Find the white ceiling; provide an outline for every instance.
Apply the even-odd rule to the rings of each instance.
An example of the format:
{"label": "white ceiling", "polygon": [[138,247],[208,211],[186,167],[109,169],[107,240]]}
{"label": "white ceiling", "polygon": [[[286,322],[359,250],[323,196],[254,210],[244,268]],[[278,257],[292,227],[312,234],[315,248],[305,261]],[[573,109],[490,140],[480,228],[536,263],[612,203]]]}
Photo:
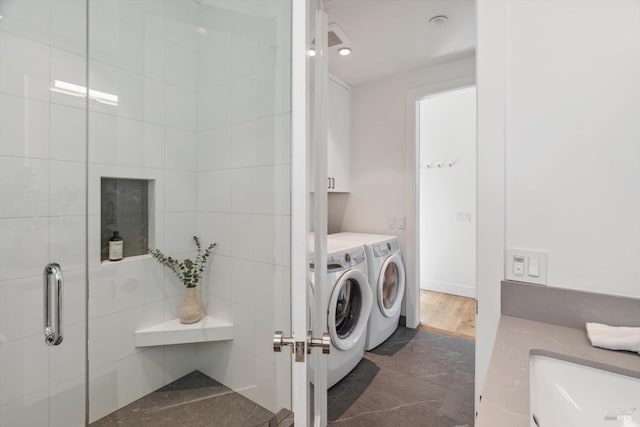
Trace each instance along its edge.
{"label": "white ceiling", "polygon": [[[421,68],[432,64],[460,57],[471,55],[475,49],[475,0],[325,0],[324,5],[329,17],[329,23],[337,23],[350,39],[351,55],[343,57],[337,54],[337,48],[330,49],[329,60],[329,69],[331,73],[353,86],[409,70]],[[446,15],[449,19],[447,23],[441,26],[428,24],[429,19],[437,15]]]}

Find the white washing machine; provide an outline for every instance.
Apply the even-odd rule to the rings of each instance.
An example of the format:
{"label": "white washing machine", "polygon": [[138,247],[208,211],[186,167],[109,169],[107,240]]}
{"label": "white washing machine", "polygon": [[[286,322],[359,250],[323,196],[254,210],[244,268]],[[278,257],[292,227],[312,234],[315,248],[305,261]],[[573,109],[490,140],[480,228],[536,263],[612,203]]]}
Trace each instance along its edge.
{"label": "white washing machine", "polygon": [[398,241],[396,236],[343,232],[329,235],[328,238],[332,240],[352,241],[364,245],[366,253],[369,283],[372,287],[373,305],[367,328],[366,350],[371,350],[385,341],[398,328],[402,302],[405,290],[405,272]]}
{"label": "white washing machine", "polygon": [[[368,321],[372,308],[373,298],[367,275],[367,266],[364,246],[354,242],[327,240],[328,291],[324,293],[325,307],[327,311],[327,327],[331,340],[331,348],[328,357],[328,371],[327,375],[328,387],[332,386],[346,376],[360,361],[364,355],[366,340],[366,330]],[[312,275],[310,286],[311,294],[315,289]],[[309,363],[311,378],[313,378],[313,363]],[[314,258],[312,253],[311,270],[314,270]]]}

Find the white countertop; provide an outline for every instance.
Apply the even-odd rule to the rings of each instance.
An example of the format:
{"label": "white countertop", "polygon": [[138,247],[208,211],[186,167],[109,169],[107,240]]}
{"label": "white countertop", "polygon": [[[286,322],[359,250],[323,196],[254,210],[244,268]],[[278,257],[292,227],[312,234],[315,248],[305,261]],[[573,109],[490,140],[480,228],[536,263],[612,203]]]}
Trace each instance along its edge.
{"label": "white countertop", "polygon": [[565,327],[502,315],[500,320],[489,368],[475,424],[476,427],[530,427],[529,402],[529,357],[532,352],[554,353],[554,357],[575,361],[587,365],[600,366],[605,365],[613,369],[623,370],[628,374],[640,377],[640,356],[633,353],[612,351],[592,347],[585,330]]}

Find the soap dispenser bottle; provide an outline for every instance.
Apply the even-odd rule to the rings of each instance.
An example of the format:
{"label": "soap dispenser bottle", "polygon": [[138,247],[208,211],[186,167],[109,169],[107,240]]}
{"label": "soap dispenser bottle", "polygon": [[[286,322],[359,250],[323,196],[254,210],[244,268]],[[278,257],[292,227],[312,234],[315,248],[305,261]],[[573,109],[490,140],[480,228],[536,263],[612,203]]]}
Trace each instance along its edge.
{"label": "soap dispenser bottle", "polygon": [[123,259],[123,240],[120,236],[118,231],[114,231],[113,235],[109,241],[109,261],[118,261]]}

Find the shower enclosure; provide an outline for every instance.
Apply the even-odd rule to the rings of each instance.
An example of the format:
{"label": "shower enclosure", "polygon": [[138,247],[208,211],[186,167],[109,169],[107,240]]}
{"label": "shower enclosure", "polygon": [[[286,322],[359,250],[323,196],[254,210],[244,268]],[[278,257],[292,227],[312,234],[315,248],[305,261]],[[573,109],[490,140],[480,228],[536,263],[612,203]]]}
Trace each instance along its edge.
{"label": "shower enclosure", "polygon": [[[292,269],[307,278],[306,232],[327,213],[305,213],[310,196],[304,183],[307,166],[297,167],[293,155],[304,163],[314,153],[306,143],[306,124],[298,129],[302,154],[292,147],[292,68],[292,1],[285,0],[0,0],[0,427],[112,425],[133,422],[119,410],[193,372],[265,411],[251,414],[246,425],[268,425],[274,416],[292,409],[292,357],[272,352],[273,330],[292,336]],[[176,321],[185,286],[147,252],[156,248],[180,260],[195,256],[194,235],[204,244],[218,243],[198,290],[207,317],[190,329]],[[109,260],[109,239],[116,230],[123,239],[124,259]],[[313,24],[318,3],[308,0],[299,29]],[[215,394],[186,395],[178,406],[217,398],[221,389]],[[140,410],[148,417],[168,415],[163,405]],[[293,382],[299,398],[306,399],[307,384]],[[305,214],[296,233],[291,231],[299,213]],[[302,184],[293,183],[292,176],[302,176]],[[303,195],[302,203],[291,195]]]}

